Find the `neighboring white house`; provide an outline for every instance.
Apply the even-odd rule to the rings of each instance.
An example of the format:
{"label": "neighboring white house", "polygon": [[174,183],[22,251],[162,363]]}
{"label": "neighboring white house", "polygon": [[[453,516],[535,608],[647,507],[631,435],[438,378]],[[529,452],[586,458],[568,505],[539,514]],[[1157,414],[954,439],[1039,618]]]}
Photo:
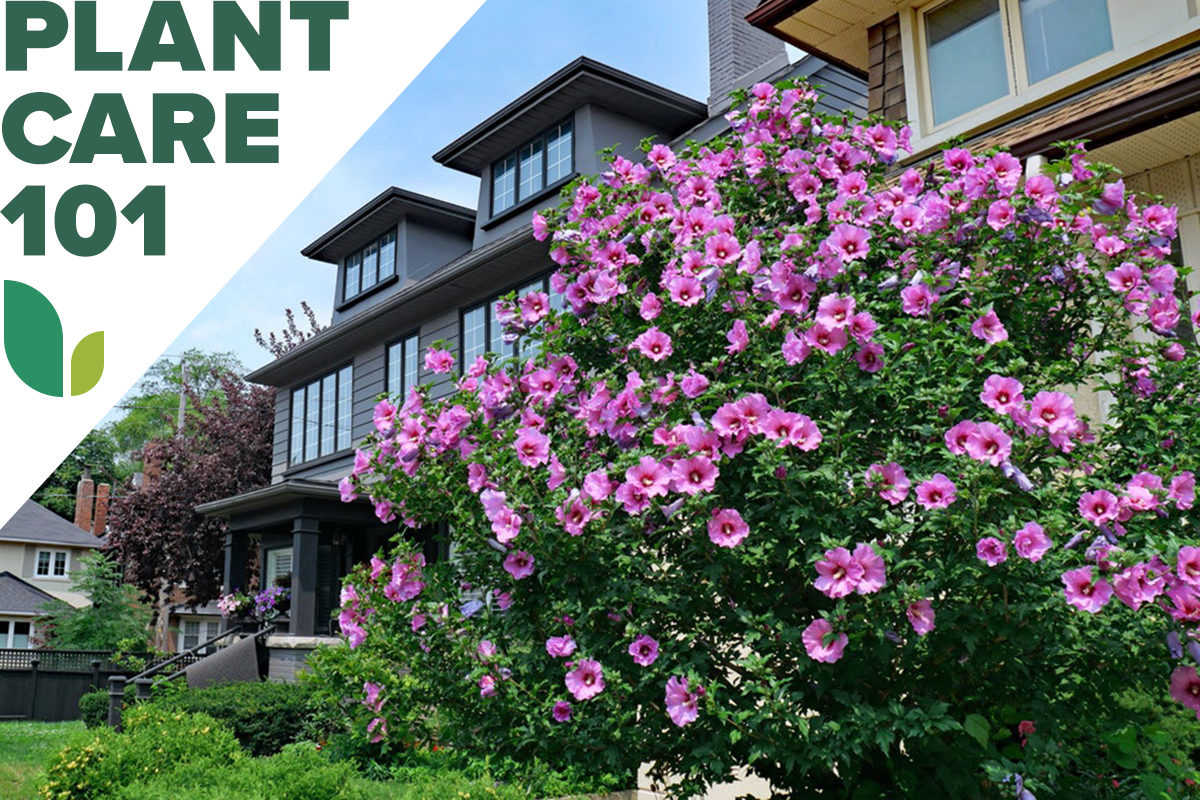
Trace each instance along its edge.
{"label": "neighboring white house", "polygon": [[[11,519],[0,528],[0,571],[46,594],[77,607],[88,605],[87,597],[71,591],[71,576],[79,568],[80,558],[103,545],[103,540],[80,528],[32,501],[26,501]],[[4,630],[0,624],[0,635]]]}

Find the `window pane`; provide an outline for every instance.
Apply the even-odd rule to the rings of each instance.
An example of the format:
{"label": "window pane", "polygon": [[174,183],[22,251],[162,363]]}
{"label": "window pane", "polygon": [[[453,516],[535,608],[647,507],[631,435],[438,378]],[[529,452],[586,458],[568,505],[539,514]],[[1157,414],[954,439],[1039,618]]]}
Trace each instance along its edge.
{"label": "window pane", "polygon": [[515,154],[493,164],[492,214],[497,214],[515,205],[515,179],[517,158]]}
{"label": "window pane", "polygon": [[324,456],[333,453],[335,449],[337,420],[336,413],[337,391],[337,379],[335,374],[330,374],[322,380],[321,438],[320,447],[320,455]]}
{"label": "window pane", "polygon": [[519,150],[520,172],[519,200],[524,200],[539,192],[543,187],[543,143],[540,139],[526,145]]}
{"label": "window pane", "polygon": [[304,459],[309,460],[317,458],[319,454],[319,440],[320,392],[320,381],[309,384],[306,390],[305,443]]}
{"label": "window pane", "polygon": [[999,4],[999,0],[957,0],[929,12],[925,18],[928,47],[928,57],[934,122],[940,124],[1008,94],[1009,87]]}
{"label": "window pane", "polygon": [[485,308],[480,305],[465,312],[462,321],[463,363],[461,368],[466,369],[480,355],[484,354],[486,348],[485,335]]}
{"label": "window pane", "polygon": [[264,588],[274,586],[279,579],[292,574],[292,548],[277,548],[267,551],[265,578]]}
{"label": "window pane", "polygon": [[50,572],[51,554],[49,551],[40,551],[37,556],[36,574],[39,576],[49,576]]}
{"label": "window pane", "polygon": [[419,338],[416,334],[406,339],[404,345],[404,374],[403,393],[406,397],[411,390],[419,385]]}
{"label": "window pane", "polygon": [[292,398],[291,425],[290,464],[296,464],[304,460],[304,420],[305,398],[304,388],[293,390]]}
{"label": "window pane", "polygon": [[0,648],[7,648],[11,647],[9,640],[9,621],[5,620],[0,620]]}
{"label": "window pane", "polygon": [[361,255],[357,253],[346,258],[346,281],[344,293],[344,299],[348,300],[356,295],[360,292],[360,275]]}
{"label": "window pane", "polygon": [[396,244],[396,236],[394,232],[389,232],[381,238],[379,246],[379,280],[382,280],[395,274]]}
{"label": "window pane", "polygon": [[378,275],[378,258],[379,252],[377,243],[372,243],[363,249],[362,254],[362,290],[365,291],[373,286],[377,283]]}
{"label": "window pane", "polygon": [[487,303],[487,307],[489,314],[488,329],[489,339],[487,347],[488,351],[506,356],[511,355],[513,350],[512,345],[506,346],[503,341],[503,329],[498,317],[495,298]]}
{"label": "window pane", "polygon": [[67,555],[65,552],[56,552],[54,555],[54,564],[53,575],[56,577],[62,577],[66,575]]}
{"label": "window pane", "polygon": [[12,647],[18,649],[29,649],[30,645],[31,624],[27,622],[15,622],[12,641]]}
{"label": "window pane", "polygon": [[573,171],[572,122],[569,120],[551,129],[547,134],[546,173],[546,180],[548,184],[552,184],[568,176]]}
{"label": "window pane", "polygon": [[195,621],[185,621],[183,627],[183,650],[190,650],[196,647],[200,642],[199,637],[200,623]]}
{"label": "window pane", "polygon": [[337,410],[337,450],[349,449],[352,445],[352,411],[353,373],[352,366],[347,366],[340,371],[338,379]]}
{"label": "window pane", "polygon": [[1020,14],[1029,84],[1033,84],[1108,51],[1113,47],[1107,0],[1020,0]]}
{"label": "window pane", "polygon": [[397,342],[388,346],[387,357],[387,385],[386,390],[389,395],[394,397],[403,393],[403,358],[404,342]]}

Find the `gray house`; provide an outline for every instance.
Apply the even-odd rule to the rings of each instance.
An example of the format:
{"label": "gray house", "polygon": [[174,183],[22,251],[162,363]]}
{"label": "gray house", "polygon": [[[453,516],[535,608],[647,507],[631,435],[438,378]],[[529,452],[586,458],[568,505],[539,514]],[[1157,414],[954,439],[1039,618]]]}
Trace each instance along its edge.
{"label": "gray house", "polygon": [[[823,89],[825,110],[865,114],[866,84],[842,68],[810,56],[791,63],[781,42],[744,22],[753,0],[709,0],[712,96],[706,104],[587,58],[575,60],[433,155],[439,164],[480,178],[477,208],[466,208],[397,188],[387,189],[303,249],[302,254],[335,268],[332,326],[249,376],[249,380],[277,387],[273,483],[269,487],[201,506],[199,512],[228,520],[224,582],[227,591],[247,585],[246,562],[252,548],[259,549],[263,586],[289,574],[293,597],[288,636],[272,636],[272,672],[289,646],[301,653],[335,632],[331,624],[342,579],[355,564],[368,560],[396,532],[397,523],[381,524],[367,502],[341,503],[336,483],[351,470],[355,445],[373,430],[372,411],[381,393],[404,397],[413,386],[429,383],[433,397],[452,393],[455,376],[435,375],[425,369],[423,353],[434,341],[447,341],[460,366],[487,352],[513,352],[502,342],[493,301],[514,289],[546,288],[553,268],[546,245],[533,239],[530,219],[534,210],[555,204],[560,189],[578,175],[602,172],[605,166],[597,152],[607,148],[637,161],[643,138],[672,143],[709,139],[727,129],[728,92],[760,81],[805,75]],[[442,554],[436,529],[415,532],[431,560]]]}

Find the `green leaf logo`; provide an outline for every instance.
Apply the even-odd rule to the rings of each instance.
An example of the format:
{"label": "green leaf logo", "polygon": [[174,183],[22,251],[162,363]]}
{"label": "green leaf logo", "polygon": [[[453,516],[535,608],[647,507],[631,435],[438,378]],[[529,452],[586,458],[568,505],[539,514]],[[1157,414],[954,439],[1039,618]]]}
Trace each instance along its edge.
{"label": "green leaf logo", "polygon": [[[64,397],[63,369],[65,353],[63,329],[58,314],[48,299],[33,287],[17,281],[4,280],[4,349],[11,368],[27,386],[45,395],[56,397]],[[102,376],[104,367],[104,332],[94,332],[84,337],[74,348],[71,359],[71,395],[76,396],[86,393],[96,386]]]}

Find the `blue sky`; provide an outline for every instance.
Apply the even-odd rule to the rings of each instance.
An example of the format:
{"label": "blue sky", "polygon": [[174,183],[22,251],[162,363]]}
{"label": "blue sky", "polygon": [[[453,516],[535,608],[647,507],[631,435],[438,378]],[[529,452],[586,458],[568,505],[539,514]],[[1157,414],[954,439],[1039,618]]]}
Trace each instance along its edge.
{"label": "blue sky", "polygon": [[581,54],[702,101],[708,95],[707,9],[701,0],[607,0],[593,3],[574,0],[487,0],[477,12],[165,352],[173,355],[190,348],[234,352],[248,369],[256,368],[271,358],[253,342],[253,329],[278,330],[284,326],[284,308],[299,310],[299,302],[306,299],[324,325],[331,315],[335,275],[333,266],[301,258],[299,250],[385,188],[394,185],[472,207],[477,203],[478,179],[436,165],[431,154]]}

